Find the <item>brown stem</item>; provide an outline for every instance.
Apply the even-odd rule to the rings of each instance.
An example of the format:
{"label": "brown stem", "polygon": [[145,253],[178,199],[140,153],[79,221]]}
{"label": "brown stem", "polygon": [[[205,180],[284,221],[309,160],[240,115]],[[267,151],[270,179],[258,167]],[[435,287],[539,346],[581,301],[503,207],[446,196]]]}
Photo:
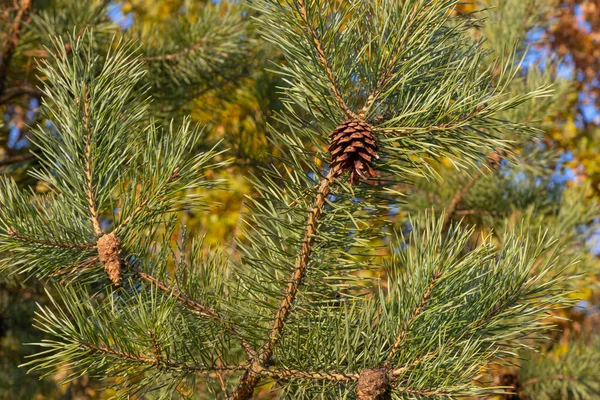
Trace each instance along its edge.
{"label": "brown stem", "polygon": [[206,38],[201,42],[193,45],[180,51],[174,53],[163,55],[157,56],[153,56],[143,57],[139,59],[142,61],[150,62],[161,61],[169,61],[173,60],[197,50],[203,47],[206,43]]}
{"label": "brown stem", "polygon": [[13,22],[10,32],[7,36],[4,46],[3,52],[0,56],[0,95],[4,95],[5,93],[8,71],[21,34],[24,21],[26,20],[31,8],[32,0],[22,0],[18,6],[18,10]]}
{"label": "brown stem", "polygon": [[177,370],[181,370],[189,372],[203,372],[226,371],[236,371],[244,368],[244,365],[238,365],[230,366],[226,365],[220,366],[201,366],[191,365],[168,359],[163,359],[156,355],[153,357],[141,354],[132,354],[101,345],[95,345],[87,343],[79,342],[79,346],[92,352],[108,355],[141,364],[156,365],[160,365],[167,368]]}
{"label": "brown stem", "polygon": [[571,376],[559,374],[557,374],[557,375],[545,377],[532,378],[521,383],[521,386],[525,386],[545,381],[552,380],[573,381],[578,381],[579,377],[575,376]]}
{"label": "brown stem", "polygon": [[259,374],[276,379],[280,379],[284,380],[289,379],[321,380],[336,382],[353,382],[358,380],[358,374],[327,373],[325,372],[310,372],[295,370],[264,369]]}
{"label": "brown stem", "polygon": [[444,228],[447,228],[456,212],[458,206],[465,196],[478,180],[481,177],[482,173],[481,171],[477,171],[472,178],[466,185],[461,188],[456,192],[446,210],[444,218]]}
{"label": "brown stem", "polygon": [[145,199],[117,226],[112,232],[116,234],[126,226],[131,223],[131,221],[145,209],[152,199],[163,194],[167,187],[179,177],[179,167],[174,170],[166,181],[162,186],[151,193],[149,193]]}
{"label": "brown stem", "polygon": [[90,119],[90,112],[89,108],[90,104],[89,88],[84,87],[84,110],[83,121],[86,131],[85,146],[84,165],[87,190],[86,195],[94,232],[98,237],[102,236],[102,231],[99,224],[98,214],[95,201],[95,189],[93,185],[93,167],[92,169],[93,159],[92,148],[93,130],[92,123]]}
{"label": "brown stem", "polygon": [[13,229],[8,229],[8,234],[16,239],[26,243],[31,244],[38,246],[46,247],[61,248],[73,250],[85,250],[94,248],[97,246],[94,244],[78,244],[47,241],[42,240],[21,234]]}
{"label": "brown stem", "polygon": [[356,114],[349,108],[343,99],[341,92],[337,86],[333,72],[328,60],[322,43],[315,29],[312,25],[309,20],[307,8],[304,0],[296,0],[302,21],[311,36],[320,62],[327,76],[329,85],[335,100],[349,118],[357,118]]}
{"label": "brown stem", "polygon": [[419,315],[421,314],[430,298],[433,289],[436,283],[441,276],[441,273],[437,272],[434,272],[431,279],[429,284],[424,292],[420,302],[414,310],[409,320],[405,323],[403,328],[397,337],[384,364],[384,368],[388,370],[393,360],[393,357],[404,342],[409,329]]}
{"label": "brown stem", "polygon": [[[390,59],[387,65],[382,70],[372,93],[368,97],[364,105],[359,114],[359,116],[364,117],[382,91],[389,82],[392,76],[392,72],[402,52],[402,48],[394,49],[394,55]],[[409,33],[408,27],[402,38],[397,42],[402,45]],[[413,21],[417,10],[417,4],[413,8],[409,21]]]}
{"label": "brown stem", "polygon": [[247,355],[250,359],[256,358],[256,353],[249,344],[242,336],[238,329],[227,321],[226,319],[215,310],[191,298],[187,295],[183,293],[178,289],[167,284],[159,280],[153,276],[142,271],[135,267],[130,265],[130,270],[140,278],[145,281],[151,284],[162,291],[169,294],[187,308],[197,314],[209,319],[215,320],[222,324],[227,331],[235,337],[239,339]]}
{"label": "brown stem", "polygon": [[40,97],[43,93],[38,89],[32,87],[26,86],[21,86],[19,87],[13,87],[5,89],[2,96],[0,96],[0,105],[4,104],[17,97],[25,95],[35,96]]}
{"label": "brown stem", "polygon": [[481,215],[496,216],[505,215],[506,213],[507,212],[497,211],[492,211],[480,210],[471,209],[467,210],[459,210],[455,211],[454,215]]}
{"label": "brown stem", "polygon": [[274,348],[282,332],[295,300],[300,286],[307,270],[320,221],[323,208],[335,176],[334,171],[330,170],[326,178],[322,180],[319,186],[313,208],[309,211],[305,233],[294,270],[273,321],[269,339],[261,350],[260,355],[252,361],[251,366],[245,372],[231,397],[232,400],[247,400],[251,397],[255,388],[260,382],[261,377],[258,371],[262,370],[264,365],[268,364],[271,359]]}
{"label": "brown stem", "polygon": [[6,158],[0,161],[0,167],[5,166],[6,166],[30,160],[34,158],[35,157],[31,154],[21,154],[23,155],[18,155]]}
{"label": "brown stem", "polygon": [[387,129],[382,129],[378,131],[382,133],[390,135],[396,135],[411,134],[417,132],[433,132],[447,130],[455,128],[461,125],[467,121],[477,116],[481,112],[487,108],[487,104],[483,104],[478,106],[471,112],[465,115],[454,122],[444,123],[427,127],[422,127],[399,129],[393,129],[395,128]]}

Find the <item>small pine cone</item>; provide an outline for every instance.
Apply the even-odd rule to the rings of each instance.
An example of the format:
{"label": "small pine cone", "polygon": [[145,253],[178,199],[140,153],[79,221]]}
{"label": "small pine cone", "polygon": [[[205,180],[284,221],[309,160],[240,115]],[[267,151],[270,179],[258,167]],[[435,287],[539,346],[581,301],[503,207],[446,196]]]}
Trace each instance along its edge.
{"label": "small pine cone", "polygon": [[388,382],[387,371],[384,369],[366,369],[360,373],[356,390],[357,400],[383,400],[389,398],[388,393],[389,386]]}
{"label": "small pine cone", "polygon": [[100,260],[104,265],[105,270],[109,278],[116,287],[120,286],[122,281],[122,268],[120,259],[121,251],[121,243],[119,238],[113,233],[102,235],[98,240],[97,245],[99,257]]}
{"label": "small pine cone", "polygon": [[330,135],[330,144],[328,149],[331,156],[330,167],[334,172],[336,177],[346,172],[350,172],[350,184],[357,184],[360,178],[368,180],[367,174],[373,178],[377,176],[373,168],[373,161],[379,158],[377,142],[371,125],[359,118],[347,120],[338,126]]}

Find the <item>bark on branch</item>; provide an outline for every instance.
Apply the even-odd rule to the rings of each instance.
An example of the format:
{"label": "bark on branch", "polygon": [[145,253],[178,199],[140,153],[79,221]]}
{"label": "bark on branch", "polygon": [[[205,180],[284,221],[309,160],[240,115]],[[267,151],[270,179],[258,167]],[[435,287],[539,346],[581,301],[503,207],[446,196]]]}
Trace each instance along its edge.
{"label": "bark on branch", "polygon": [[336,101],[348,118],[356,118],[357,116],[346,104],[336,83],[332,68],[327,58],[323,44],[316,30],[309,20],[308,11],[304,0],[297,0],[298,9],[302,21],[311,36],[318,58],[327,76],[329,85],[332,93]]}
{"label": "bark on branch", "polygon": [[245,372],[231,397],[232,400],[246,400],[251,398],[254,390],[262,377],[256,372],[262,370],[264,365],[270,362],[274,348],[285,326],[286,321],[290,313],[298,293],[299,288],[306,273],[315,241],[317,231],[321,221],[322,210],[334,179],[335,174],[331,171],[320,183],[313,206],[308,215],[305,233],[294,270],[274,318],[271,331],[268,340],[261,350],[259,355],[252,362],[250,367]]}
{"label": "bark on branch", "polygon": [[0,97],[5,95],[7,77],[9,68],[20,38],[23,26],[29,14],[33,0],[21,0],[18,6],[17,12],[5,42],[3,51],[0,57]]}

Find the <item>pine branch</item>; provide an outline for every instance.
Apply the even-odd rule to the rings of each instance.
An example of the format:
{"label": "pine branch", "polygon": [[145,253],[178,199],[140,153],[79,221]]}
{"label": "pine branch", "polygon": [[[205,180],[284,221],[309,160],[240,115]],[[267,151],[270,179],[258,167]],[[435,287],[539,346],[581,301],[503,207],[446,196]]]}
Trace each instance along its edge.
{"label": "pine branch", "polygon": [[433,272],[430,282],[422,296],[421,300],[413,312],[409,320],[405,323],[403,328],[397,337],[384,364],[384,368],[387,370],[390,366],[396,353],[403,343],[408,333],[408,330],[412,324],[419,316],[425,307],[430,298],[433,289],[436,283],[443,274],[440,272]]}
{"label": "pine branch", "polygon": [[7,36],[4,46],[3,52],[0,56],[0,97],[5,95],[6,84],[8,72],[15,51],[18,45],[24,23],[30,12],[32,0],[22,0],[18,6],[18,10],[12,25],[11,30]]}
{"label": "pine branch", "polygon": [[384,134],[389,135],[402,135],[415,133],[420,132],[429,132],[434,133],[447,130],[451,130],[458,127],[462,125],[466,122],[478,116],[483,111],[487,108],[487,104],[478,105],[474,110],[452,122],[444,123],[432,126],[424,127],[404,128],[400,129],[394,128],[387,128],[379,129],[378,131]]}
{"label": "pine branch", "polygon": [[112,231],[114,234],[118,234],[121,230],[131,223],[131,221],[145,209],[151,200],[163,194],[171,183],[173,183],[179,176],[179,169],[177,166],[173,171],[169,177],[166,181],[161,187],[157,188],[156,192],[149,193],[145,199],[141,201],[139,205]]}
{"label": "pine branch", "polygon": [[578,381],[579,377],[575,376],[571,376],[559,374],[556,375],[543,377],[532,378],[521,383],[520,382],[521,386],[525,386],[545,381]]}
{"label": "pine branch", "polygon": [[482,171],[477,171],[468,183],[457,190],[452,199],[446,210],[444,218],[444,228],[447,229],[452,219],[456,213],[458,206],[468,192],[472,188],[482,175]]}
{"label": "pine branch", "polygon": [[95,256],[73,266],[66,271],[58,271],[49,275],[51,277],[56,278],[60,277],[60,283],[63,284],[74,281],[82,272],[91,267],[96,263],[100,261],[99,257]]}
{"label": "pine branch", "polygon": [[132,265],[130,265],[130,270],[140,278],[145,281],[164,292],[169,294],[188,309],[204,317],[215,321],[223,325],[227,331],[235,337],[239,339],[249,359],[256,359],[256,353],[252,347],[243,337],[237,328],[230,323],[226,321],[225,317],[219,314],[218,312],[183,293],[178,289],[167,284],[159,280],[153,276],[144,272]]}
{"label": "pine branch", "polygon": [[4,90],[4,94],[0,96],[0,105],[4,104],[15,98],[26,95],[40,97],[43,93],[39,90],[35,88],[27,86],[20,86],[18,87],[14,87],[8,88]]}
{"label": "pine branch", "polygon": [[31,154],[25,154],[21,155],[18,155],[10,157],[8,157],[0,161],[0,167],[8,166],[14,164],[27,161],[34,159],[34,156]]}
{"label": "pine branch", "polygon": [[99,216],[96,208],[95,193],[95,189],[93,185],[93,173],[92,169],[93,159],[92,149],[93,131],[90,119],[90,97],[89,90],[86,86],[84,89],[84,107],[83,124],[87,131],[85,139],[85,144],[84,165],[87,190],[86,195],[94,232],[99,238],[103,233],[99,224]]}
{"label": "pine branch", "polygon": [[313,208],[309,211],[304,238],[300,250],[293,274],[282,299],[278,310],[275,315],[268,341],[263,347],[258,357],[253,360],[250,368],[245,373],[232,396],[232,400],[245,400],[249,399],[260,380],[260,376],[254,372],[254,369],[259,369],[270,362],[274,348],[285,326],[285,323],[290,313],[298,292],[300,286],[307,270],[320,221],[323,207],[335,177],[335,172],[331,169],[326,177],[321,182],[316,197]]}
{"label": "pine branch", "polygon": [[434,397],[438,398],[445,399],[456,397],[456,393],[448,392],[441,390],[425,390],[427,389],[420,390],[397,386],[392,386],[395,392],[401,393],[405,393],[411,395],[415,395],[421,397]]}
{"label": "pine branch", "polygon": [[231,372],[243,369],[245,365],[229,365],[213,366],[209,367],[192,365],[181,363],[175,360],[168,359],[164,359],[157,354],[152,357],[144,354],[131,354],[105,346],[99,345],[95,345],[88,343],[80,342],[77,344],[86,350],[96,354],[102,354],[114,357],[136,363],[157,366],[161,366],[168,369],[195,373],[200,372]]}
{"label": "pine branch", "polygon": [[[381,92],[389,82],[393,75],[393,68],[397,63],[402,53],[402,49],[398,48],[387,64],[380,73],[380,75],[373,90],[369,95],[364,105],[359,114],[359,116],[364,117],[377,99]],[[408,20],[413,20],[417,11],[418,5],[415,4]],[[410,31],[407,29],[402,37],[399,41],[399,43],[403,43]]]}
{"label": "pine branch", "polygon": [[322,180],[318,190],[313,209],[309,211],[305,234],[296,266],[278,311],[275,316],[270,335],[270,339],[263,351],[264,362],[268,360],[276,343],[284,328],[285,324],[297,295],[298,291],[307,270],[320,221],[323,208],[336,174],[333,170],[328,173],[326,178]]}
{"label": "pine branch", "polygon": [[86,250],[91,249],[96,247],[96,244],[83,244],[63,243],[59,242],[47,241],[42,240],[28,236],[22,234],[13,229],[9,229],[8,232],[9,235],[21,241],[26,243],[31,244],[38,246],[67,249],[74,250]]}
{"label": "pine branch", "polygon": [[348,374],[328,372],[313,372],[296,370],[290,369],[291,370],[283,369],[265,369],[259,372],[262,375],[276,379],[286,380],[290,379],[309,380],[320,380],[334,382],[354,382],[358,380],[360,374]]}
{"label": "pine branch", "polygon": [[[479,169],[473,176],[469,182],[464,186],[456,191],[449,205],[446,210],[444,221],[444,228],[448,227],[454,215],[468,215],[477,213],[476,210],[457,210],[457,208],[471,189],[484,174],[484,169]],[[491,172],[498,171],[502,157],[501,153],[493,151],[488,154],[486,162],[492,167]],[[481,213],[488,215],[497,215],[502,213],[481,210]]]}
{"label": "pine branch", "polygon": [[333,94],[336,101],[348,118],[356,118],[357,116],[346,104],[338,87],[335,80],[332,69],[328,60],[322,43],[314,27],[309,20],[307,8],[304,0],[296,0],[297,6],[302,20],[311,37],[320,62],[326,74],[332,94]]}
{"label": "pine branch", "polygon": [[174,53],[157,56],[153,56],[143,57],[140,58],[141,61],[151,62],[164,61],[171,61],[200,49],[205,46],[208,40],[205,37],[201,42],[195,44],[180,51]]}

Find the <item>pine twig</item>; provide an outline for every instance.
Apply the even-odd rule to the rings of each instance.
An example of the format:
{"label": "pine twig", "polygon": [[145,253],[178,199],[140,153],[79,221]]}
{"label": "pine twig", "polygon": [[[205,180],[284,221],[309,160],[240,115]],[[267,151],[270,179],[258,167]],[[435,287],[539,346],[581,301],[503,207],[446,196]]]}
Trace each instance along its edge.
{"label": "pine twig", "polygon": [[277,379],[285,380],[290,379],[319,380],[334,382],[353,382],[358,380],[359,375],[354,373],[350,374],[322,372],[311,372],[295,370],[264,369],[259,373],[265,376]]}
{"label": "pine twig", "polygon": [[242,336],[238,329],[230,323],[226,321],[226,319],[215,310],[193,299],[178,289],[167,284],[159,280],[155,277],[146,273],[132,265],[130,265],[130,270],[141,279],[151,284],[162,291],[169,294],[191,311],[203,317],[217,321],[222,324],[227,331],[240,340],[241,344],[249,358],[252,359],[256,358],[256,353],[250,345]]}
{"label": "pine twig", "polygon": [[534,378],[525,381],[521,383],[521,386],[525,386],[545,381],[553,381],[557,380],[564,381],[578,381],[580,377],[576,376],[571,376],[559,374],[551,376]]}
{"label": "pine twig", "polygon": [[[374,88],[371,94],[367,98],[365,104],[359,113],[359,117],[364,117],[380,94],[391,78],[394,65],[397,63],[399,58],[402,53],[401,49],[396,49],[394,55],[390,59],[386,66],[382,70]],[[417,5],[415,4],[411,13],[409,20],[413,21],[417,10]],[[399,41],[400,45],[403,43],[410,31],[407,29],[403,36]]]}
{"label": "pine twig", "polygon": [[179,176],[179,168],[175,168],[174,170],[164,184],[154,193],[149,193],[147,197],[119,224],[112,232],[116,235],[118,233],[125,227],[140,213],[145,209],[152,199],[162,195],[169,185],[176,180]]}
{"label": "pine twig", "polygon": [[10,32],[7,36],[2,54],[0,56],[0,95],[4,96],[5,92],[8,72],[14,53],[18,45],[23,25],[29,14],[33,0],[21,0],[20,4],[19,4],[17,13],[13,21],[12,27]]}
{"label": "pine twig", "polygon": [[60,248],[74,250],[86,250],[95,248],[97,246],[94,244],[80,244],[68,243],[49,241],[42,240],[25,235],[22,234],[13,229],[9,229],[8,234],[12,237],[23,242],[34,245],[44,247]]}
{"label": "pine twig", "polygon": [[452,199],[446,210],[443,225],[445,230],[448,227],[453,217],[456,213],[458,206],[468,192],[472,188],[482,175],[482,171],[477,171],[469,182],[465,185],[457,190]]}
{"label": "pine twig", "polygon": [[40,97],[43,93],[38,89],[32,87],[26,86],[21,86],[17,87],[13,87],[5,89],[3,93],[0,97],[0,105],[4,104],[15,98],[25,95]]}
{"label": "pine twig", "polygon": [[[457,208],[466,195],[480,178],[484,175],[485,170],[481,169],[475,173],[470,181],[464,186],[458,189],[446,210],[444,221],[444,228],[447,229],[454,215],[469,215],[473,214],[498,215],[502,215],[505,213],[496,211],[462,210],[457,210]],[[488,165],[492,167],[491,171],[493,172],[498,170],[502,159],[501,152],[496,151],[492,151],[488,154],[487,161]]]}
{"label": "pine twig", "polygon": [[89,88],[84,87],[84,110],[83,121],[86,131],[85,145],[84,164],[87,191],[86,195],[94,232],[98,237],[102,236],[102,231],[99,224],[98,214],[95,201],[95,189],[93,185],[93,174],[92,167],[93,159],[92,150],[93,128],[90,119],[90,112],[89,108],[90,104]]}
{"label": "pine twig", "polygon": [[251,365],[242,377],[231,398],[233,400],[246,400],[251,398],[254,389],[260,381],[261,377],[256,371],[260,371],[271,359],[274,348],[279,339],[298,293],[299,288],[306,273],[311,256],[324,205],[335,176],[334,171],[330,170],[326,178],[321,181],[313,207],[309,212],[304,238],[299,253],[295,268],[274,318],[268,340],[261,350],[259,356],[252,361]]}
{"label": "pine twig", "polygon": [[444,123],[427,127],[419,127],[398,129],[392,128],[385,128],[378,131],[382,133],[388,135],[400,135],[411,134],[419,132],[435,132],[453,129],[459,126],[473,118],[477,116],[484,110],[487,108],[487,104],[481,104],[472,111],[453,122]]}
{"label": "pine twig", "polygon": [[8,157],[2,160],[0,160],[0,167],[8,166],[14,164],[31,160],[35,157],[31,154],[21,154],[23,155],[18,155],[10,157]]}
{"label": "pine twig", "polygon": [[306,5],[304,0],[296,0],[296,1],[301,18],[313,41],[318,58],[327,76],[330,88],[336,101],[348,118],[357,118],[357,116],[346,104],[339,89],[336,84],[334,74],[326,55],[323,45],[315,29],[310,22]]}
{"label": "pine twig", "polygon": [[224,371],[233,372],[244,368],[244,365],[237,365],[203,366],[190,365],[169,359],[163,360],[157,354],[153,357],[142,354],[132,354],[101,345],[94,345],[89,343],[79,342],[79,346],[90,352],[103,354],[129,361],[141,364],[153,365],[154,366],[159,365],[174,370],[182,370],[188,372],[215,372]]}
{"label": "pine twig", "polygon": [[139,59],[142,61],[148,62],[169,61],[176,60],[176,59],[195,51],[201,48],[206,45],[207,40],[205,37],[202,41],[191,46],[183,49],[177,52],[163,55],[142,57]]}
{"label": "pine twig", "polygon": [[403,328],[397,337],[384,364],[384,368],[388,370],[393,360],[393,357],[404,342],[410,326],[418,317],[421,314],[430,298],[431,294],[436,283],[442,275],[440,272],[434,272],[429,284],[424,292],[420,302],[414,310],[408,321],[405,323]]}

